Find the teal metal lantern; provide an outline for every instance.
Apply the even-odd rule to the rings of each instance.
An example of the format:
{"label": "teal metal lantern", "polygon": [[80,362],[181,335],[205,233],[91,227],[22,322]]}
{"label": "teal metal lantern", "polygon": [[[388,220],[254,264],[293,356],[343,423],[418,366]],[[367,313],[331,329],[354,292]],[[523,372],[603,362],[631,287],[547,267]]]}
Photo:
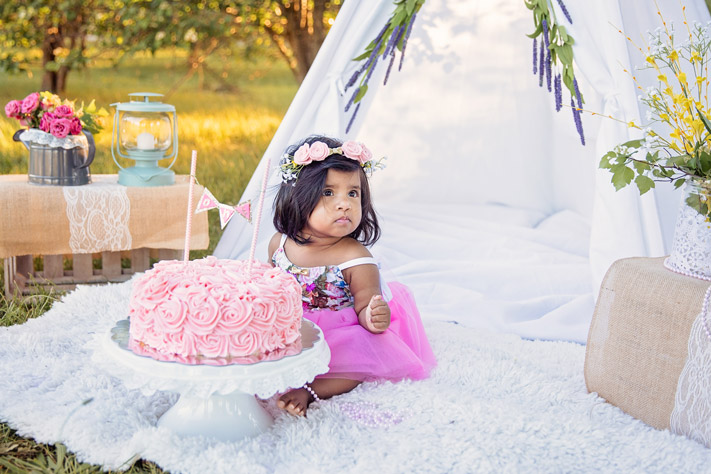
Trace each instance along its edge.
{"label": "teal metal lantern", "polygon": [[[129,94],[130,102],[110,104],[116,107],[112,140],[112,156],[119,168],[118,183],[127,186],[159,186],[175,184],[175,173],[170,169],[174,163],[178,153],[177,118],[174,106],[150,99],[161,98],[163,94],[141,92]],[[125,168],[117,161],[117,155],[122,158],[134,160],[136,165]],[[158,167],[158,161],[173,158],[168,168]]]}

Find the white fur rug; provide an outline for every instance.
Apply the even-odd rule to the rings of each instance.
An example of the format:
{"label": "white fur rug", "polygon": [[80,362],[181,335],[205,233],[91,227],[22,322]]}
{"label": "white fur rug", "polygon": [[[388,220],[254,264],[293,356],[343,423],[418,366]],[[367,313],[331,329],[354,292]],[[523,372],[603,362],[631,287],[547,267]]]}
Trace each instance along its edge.
{"label": "white fur rug", "polygon": [[[42,442],[62,442],[83,461],[114,469],[126,468],[137,455],[175,473],[418,472],[559,472],[563,471],[682,472],[708,472],[711,452],[696,442],[648,427],[586,391],[583,378],[584,347],[573,343],[528,341],[515,336],[486,333],[448,322],[427,322],[426,327],[439,364],[430,379],[419,382],[364,384],[352,392],[311,407],[308,419],[298,419],[277,411],[272,400],[268,407],[277,416],[273,427],[261,435],[241,442],[225,443],[198,437],[181,438],[155,426],[157,418],[177,399],[174,394],[158,392],[148,398],[137,391],[127,391],[119,381],[91,364],[90,342],[125,317],[131,282],[117,285],[78,288],[41,318],[0,330],[0,419],[27,436]],[[385,413],[390,421],[376,426],[367,418],[353,416],[352,408],[362,406],[368,416]]]}

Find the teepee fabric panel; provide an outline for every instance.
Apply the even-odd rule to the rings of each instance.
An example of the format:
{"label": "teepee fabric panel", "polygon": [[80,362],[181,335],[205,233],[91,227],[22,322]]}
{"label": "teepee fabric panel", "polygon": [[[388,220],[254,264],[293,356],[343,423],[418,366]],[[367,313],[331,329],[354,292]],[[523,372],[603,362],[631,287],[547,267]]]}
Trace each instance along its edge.
{"label": "teepee fabric panel", "polygon": [[[601,155],[617,144],[633,137],[625,126],[600,117],[582,116],[588,145],[581,146],[569,108],[556,113],[553,96],[532,75],[531,24],[530,11],[517,0],[477,0],[427,1],[418,14],[408,45],[402,70],[391,72],[387,86],[381,87],[386,67],[375,70],[354,126],[345,134],[350,114],[343,111],[350,94],[343,86],[359,64],[351,60],[362,52],[394,10],[391,0],[346,2],[265,154],[275,165],[286,146],[309,134],[320,133],[362,141],[378,156],[387,155],[387,168],[372,177],[372,188],[384,235],[372,250],[399,280],[411,286],[426,318],[453,320],[475,327],[488,327],[533,338],[585,341],[599,285],[610,264],[624,256],[663,256],[669,243],[679,199],[664,188],[642,197],[631,187],[615,193],[608,172],[596,169]],[[642,116],[630,78],[623,72],[634,68],[628,42],[612,25],[638,33],[655,28],[658,22],[649,2],[567,0],[574,25],[564,24],[575,38],[576,72],[588,109],[635,120]],[[246,258],[253,228],[239,219],[231,221],[214,253],[220,258]],[[266,248],[273,231],[270,212],[263,215],[256,257],[267,260]],[[264,159],[241,199],[257,198]],[[689,21],[708,18],[701,1],[686,10]],[[677,0],[658,1],[665,14],[679,8]],[[280,180],[274,174],[266,202],[271,203]]]}

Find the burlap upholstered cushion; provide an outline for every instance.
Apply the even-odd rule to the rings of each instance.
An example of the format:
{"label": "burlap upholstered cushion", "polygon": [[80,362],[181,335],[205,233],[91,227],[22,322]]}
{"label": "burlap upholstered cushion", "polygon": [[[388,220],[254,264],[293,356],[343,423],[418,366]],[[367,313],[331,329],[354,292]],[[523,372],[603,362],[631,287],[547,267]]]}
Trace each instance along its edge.
{"label": "burlap upholstered cushion", "polygon": [[588,390],[598,394],[627,413],[656,428],[669,429],[670,417],[674,406],[678,380],[687,358],[687,348],[692,324],[700,312],[709,282],[673,273],[663,267],[663,258],[629,258],[615,262],[608,271],[602,283],[589,333],[585,361],[585,379]]}

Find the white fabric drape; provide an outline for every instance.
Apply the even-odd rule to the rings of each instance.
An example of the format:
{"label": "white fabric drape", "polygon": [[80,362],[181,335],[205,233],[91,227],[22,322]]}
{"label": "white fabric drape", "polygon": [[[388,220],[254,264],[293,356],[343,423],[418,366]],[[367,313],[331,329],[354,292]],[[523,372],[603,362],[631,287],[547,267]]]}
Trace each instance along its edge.
{"label": "white fabric drape", "polygon": [[[403,70],[391,73],[388,85],[380,88],[387,64],[382,64],[370,80],[370,88],[350,137],[343,133],[350,115],[342,110],[352,91],[341,92],[356,64],[351,61],[378,32],[394,8],[391,0],[346,1],[316,60],[267,151],[274,165],[287,145],[310,133],[323,133],[364,141],[376,155],[388,155],[388,169],[375,174],[372,184],[385,235],[372,252],[386,261],[395,276],[412,287],[426,317],[455,320],[464,324],[517,333],[527,337],[584,341],[598,286],[608,266],[618,257],[663,255],[666,245],[663,229],[673,227],[678,200],[671,205],[660,205],[659,192],[641,197],[632,187],[615,193],[608,171],[597,169],[600,156],[617,144],[630,138],[631,129],[610,119],[583,116],[587,146],[580,145],[569,107],[555,113],[553,98],[532,74],[531,15],[520,0],[428,0],[419,13],[407,49]],[[632,2],[567,0],[574,24],[567,24],[555,1],[557,16],[576,39],[575,51],[580,85],[589,110],[641,123],[634,85],[623,69],[632,70],[626,40],[610,24],[643,32],[656,26],[652,4],[638,0]],[[222,258],[246,258],[253,228],[235,220],[227,228],[214,254]],[[265,213],[257,256],[266,259],[266,244],[273,231],[270,213]],[[242,198],[256,198],[264,160]],[[687,13],[690,19],[703,17],[703,2]],[[664,11],[679,8],[676,0],[663,0]],[[564,88],[563,104],[571,103]],[[651,11],[647,16],[627,12]]]}
{"label": "white fabric drape", "polygon": [[[645,115],[637,98],[641,91],[637,90],[631,76],[634,75],[642,89],[656,81],[656,73],[639,69],[644,63],[644,57],[638,48],[646,49],[647,33],[662,25],[656,6],[667,23],[676,25],[678,31],[684,30],[682,9],[678,0],[660,0],[652,4],[643,0],[624,1],[602,0],[597,2],[570,1],[566,2],[573,19],[585,19],[565,26],[575,39],[575,60],[579,70],[600,99],[596,103],[588,101],[586,107],[605,116],[610,115],[625,123],[602,119],[600,130],[593,145],[597,159],[618,144],[641,136],[641,132],[624,124],[632,121],[639,125],[645,123]],[[670,248],[679,197],[671,187],[660,183],[655,190],[640,197],[634,184],[616,193],[610,182],[611,174],[606,170],[595,170],[596,182],[591,232],[590,260],[593,273],[593,284],[596,289],[612,261],[629,256],[664,256]],[[710,18],[704,2],[687,2],[687,20],[705,23]],[[557,2],[552,2],[559,19],[563,17]]]}

